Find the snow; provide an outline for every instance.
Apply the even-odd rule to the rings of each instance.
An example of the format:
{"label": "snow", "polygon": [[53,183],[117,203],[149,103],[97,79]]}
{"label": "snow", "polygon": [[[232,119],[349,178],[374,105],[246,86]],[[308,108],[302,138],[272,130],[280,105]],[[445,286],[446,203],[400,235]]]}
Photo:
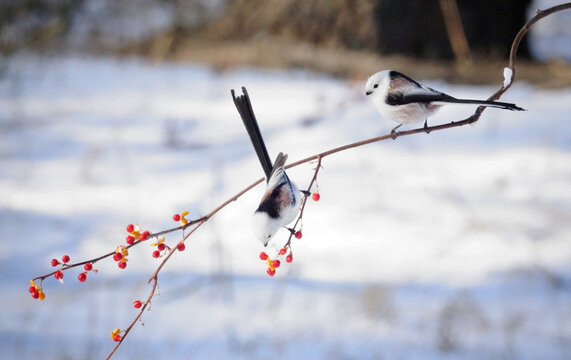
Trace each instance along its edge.
{"label": "snow", "polygon": [[[258,255],[262,248],[252,234],[250,216],[264,191],[260,185],[226,208],[193,235],[185,252],[175,254],[159,276],[160,293],[143,316],[144,327],[137,324],[116,355],[116,359],[259,358],[421,358],[425,359],[538,358],[564,359],[571,349],[571,243],[571,122],[571,88],[556,91],[539,89],[517,81],[502,99],[528,109],[519,113],[490,108],[475,125],[369,145],[325,158],[318,180],[321,201],[307,203],[302,239],[294,241],[294,263],[280,266],[275,278],[269,278]],[[157,265],[149,245],[132,248],[128,268],[122,272],[111,259],[97,264],[98,271],[81,284],[74,279],[80,271],[66,271],[64,286],[53,279],[45,280],[46,300],[40,303],[27,294],[28,279],[50,271],[50,258],[69,254],[74,262],[109,252],[125,240],[125,225],[137,221],[143,228],[158,230],[173,226],[172,215],[188,209],[192,216],[203,215],[263,175],[231,99],[230,89],[246,85],[272,158],[279,151],[287,152],[291,161],[343,144],[387,133],[395,124],[383,120],[363,93],[364,81],[346,82],[307,72],[281,72],[250,69],[220,72],[201,66],[147,63],[138,59],[46,58],[18,56],[6,61],[0,84],[0,180],[1,293],[0,342],[5,358],[104,358],[114,346],[109,334],[116,327],[125,328],[136,314],[131,302],[148,297],[147,279]],[[486,98],[496,87],[457,86],[435,81],[426,85],[459,97]],[[453,104],[440,110],[429,125],[467,118],[475,108]],[[311,163],[287,171],[291,179],[304,188],[313,174]],[[166,243],[176,244],[179,235],[170,235]],[[284,242],[288,231],[282,230],[276,237]]]}
{"label": "snow", "polygon": [[511,68],[507,67],[505,67],[503,73],[504,78],[503,87],[506,88],[511,85],[513,77],[513,71]]}

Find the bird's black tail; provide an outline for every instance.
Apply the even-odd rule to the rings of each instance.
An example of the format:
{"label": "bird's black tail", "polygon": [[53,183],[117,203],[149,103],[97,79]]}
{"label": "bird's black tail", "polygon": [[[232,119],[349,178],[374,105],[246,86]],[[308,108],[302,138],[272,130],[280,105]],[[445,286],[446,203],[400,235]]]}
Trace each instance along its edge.
{"label": "bird's black tail", "polygon": [[255,116],[251,104],[246,88],[242,87],[243,94],[236,97],[233,88],[231,91],[232,96],[236,107],[242,119],[263,169],[267,180],[269,180],[273,167],[265,145]]}
{"label": "bird's black tail", "polygon": [[488,107],[493,107],[498,108],[515,111],[524,111],[526,110],[512,103],[508,103],[495,101],[482,100],[460,99],[454,98],[453,96],[442,101],[445,102],[454,103],[471,104],[475,104]]}

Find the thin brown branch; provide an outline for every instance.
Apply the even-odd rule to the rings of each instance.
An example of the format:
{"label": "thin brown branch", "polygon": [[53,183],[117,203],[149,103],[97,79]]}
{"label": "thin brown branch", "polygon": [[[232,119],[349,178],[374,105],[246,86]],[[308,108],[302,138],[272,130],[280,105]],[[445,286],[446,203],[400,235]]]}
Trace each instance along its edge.
{"label": "thin brown branch", "polygon": [[[321,163],[322,157],[318,156],[317,158],[317,162],[313,177],[312,178],[306,190],[306,191],[310,192],[313,185],[316,182],[318,173],[321,168]],[[302,220],[308,196],[309,195],[304,195],[303,201],[301,206],[299,215],[295,223],[294,224],[293,229],[297,228],[298,223]],[[283,247],[289,247],[291,244],[292,237],[295,233],[291,232],[286,243]]]}

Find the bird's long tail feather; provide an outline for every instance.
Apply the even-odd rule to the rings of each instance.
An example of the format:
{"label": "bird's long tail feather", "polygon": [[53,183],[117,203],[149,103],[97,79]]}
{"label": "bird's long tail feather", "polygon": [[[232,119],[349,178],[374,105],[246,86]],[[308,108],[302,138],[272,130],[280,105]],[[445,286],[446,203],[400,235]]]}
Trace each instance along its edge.
{"label": "bird's long tail feather", "polygon": [[236,107],[246,128],[247,131],[256,153],[264,171],[267,181],[270,178],[273,167],[265,145],[255,116],[252,107],[246,88],[242,87],[243,95],[235,96],[234,90],[230,90]]}
{"label": "bird's long tail feather", "polygon": [[471,104],[475,104],[484,106],[489,107],[493,107],[498,108],[515,111],[524,111],[526,110],[512,103],[508,103],[495,101],[482,100],[458,99],[453,97],[444,99],[440,101],[450,103]]}

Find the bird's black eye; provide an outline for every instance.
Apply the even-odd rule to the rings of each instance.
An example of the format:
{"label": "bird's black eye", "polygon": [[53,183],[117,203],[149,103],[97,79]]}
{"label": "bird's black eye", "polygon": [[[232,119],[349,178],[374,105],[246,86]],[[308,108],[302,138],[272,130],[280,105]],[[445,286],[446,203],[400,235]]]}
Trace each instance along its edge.
{"label": "bird's black eye", "polygon": [[374,88],[378,88],[378,84],[374,84],[373,88],[374,86]]}

